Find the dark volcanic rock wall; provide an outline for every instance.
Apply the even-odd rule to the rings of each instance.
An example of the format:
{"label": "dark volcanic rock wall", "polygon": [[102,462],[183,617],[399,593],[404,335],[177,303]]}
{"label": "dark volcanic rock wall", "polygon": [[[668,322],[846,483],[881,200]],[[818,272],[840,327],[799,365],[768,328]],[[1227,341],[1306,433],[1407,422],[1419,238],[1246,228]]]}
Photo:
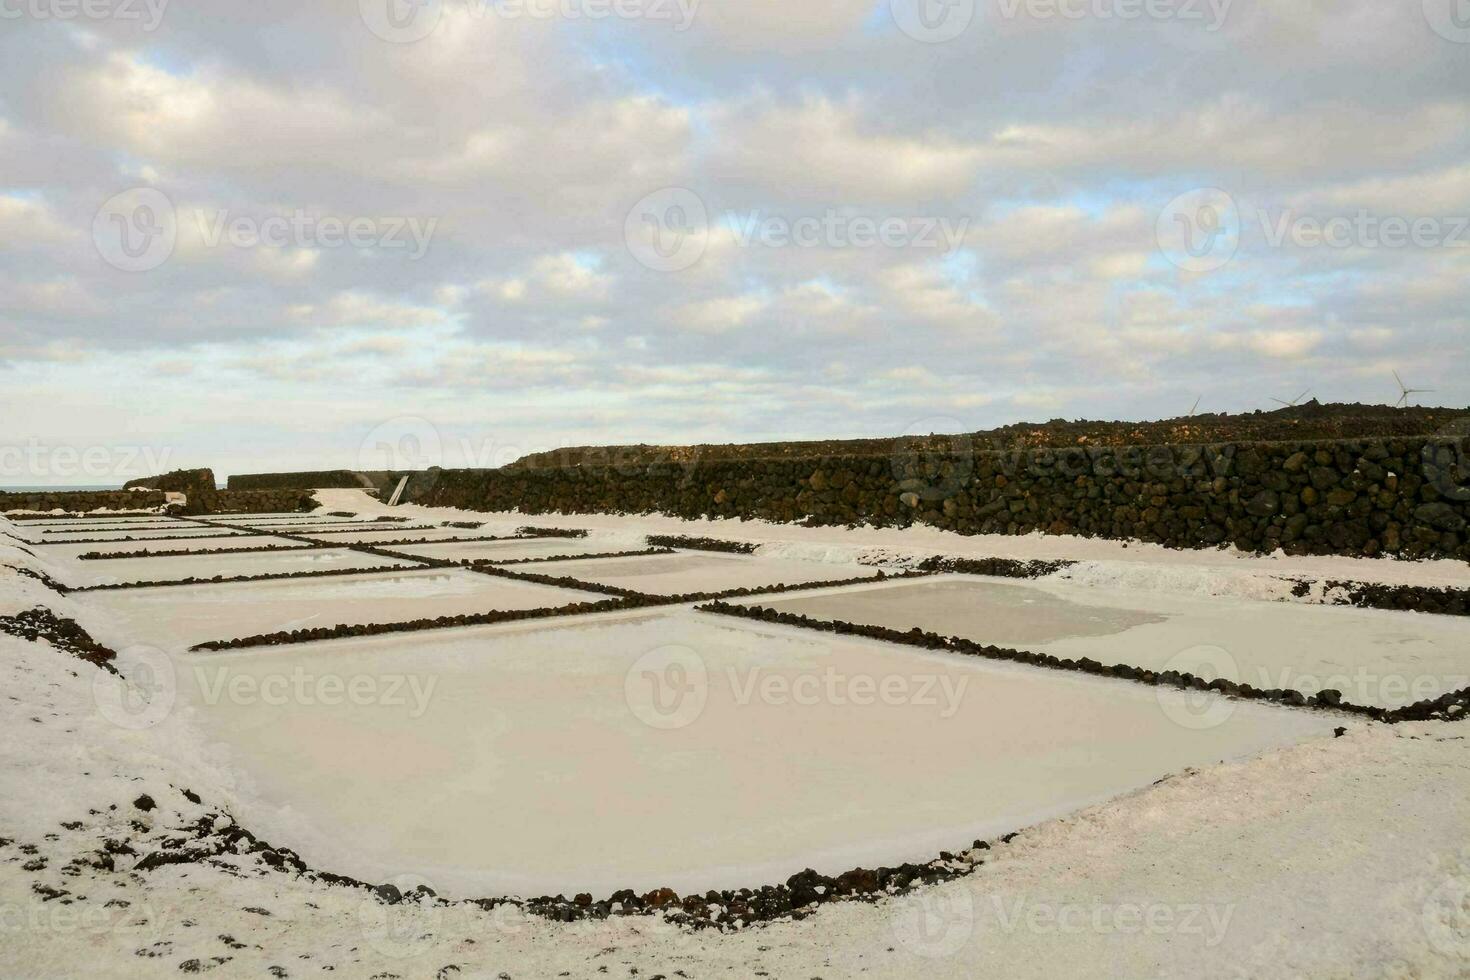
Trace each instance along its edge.
{"label": "dark volcanic rock wall", "polygon": [[330,489],[350,489],[377,488],[385,477],[381,474],[370,474],[344,470],[311,472],[259,474],[242,474],[229,477],[227,485],[230,490]]}
{"label": "dark volcanic rock wall", "polygon": [[1187,548],[1234,544],[1244,551],[1301,553],[1470,558],[1470,439],[1417,438],[1306,442],[1245,443],[1210,446],[1114,447],[727,461],[528,469],[432,471],[410,488],[411,502],[487,511],[665,513],[685,517],[735,517],[843,525],[862,523],[895,526],[924,522],[964,534],[1041,532],[1140,540]]}
{"label": "dark volcanic rock wall", "polygon": [[225,490],[215,492],[207,498],[207,509],[196,513],[222,514],[239,513],[281,513],[311,510],[320,506],[309,491],[293,490]]}
{"label": "dark volcanic rock wall", "polygon": [[216,480],[211,468],[174,471],[163,475],[141,478],[124,483],[124,489],[145,488],[168,492],[183,493],[191,497],[214,492],[216,488]]}
{"label": "dark volcanic rock wall", "polygon": [[50,491],[36,492],[0,493],[0,512],[17,511],[49,511],[60,509],[70,512],[83,512],[95,510],[146,510],[163,506],[166,499],[162,492],[144,491],[87,491],[71,492]]}

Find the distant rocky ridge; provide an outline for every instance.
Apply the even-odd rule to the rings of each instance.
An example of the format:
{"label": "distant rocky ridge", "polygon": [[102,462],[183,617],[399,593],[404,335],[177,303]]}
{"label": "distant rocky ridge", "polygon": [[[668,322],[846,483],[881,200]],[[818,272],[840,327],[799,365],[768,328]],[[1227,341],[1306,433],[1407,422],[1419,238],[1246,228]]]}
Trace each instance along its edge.
{"label": "distant rocky ridge", "polygon": [[1068,420],[1055,419],[1045,423],[1018,423],[976,432],[854,439],[669,446],[640,445],[572,447],[530,454],[506,466],[510,470],[574,466],[634,466],[645,463],[830,457],[885,456],[898,452],[936,453],[1090,446],[1206,445],[1248,442],[1297,441],[1424,436],[1445,432],[1470,416],[1470,408],[1455,409],[1333,403],[1323,404],[1313,400],[1299,406],[1240,414],[1202,414],[1148,422]]}

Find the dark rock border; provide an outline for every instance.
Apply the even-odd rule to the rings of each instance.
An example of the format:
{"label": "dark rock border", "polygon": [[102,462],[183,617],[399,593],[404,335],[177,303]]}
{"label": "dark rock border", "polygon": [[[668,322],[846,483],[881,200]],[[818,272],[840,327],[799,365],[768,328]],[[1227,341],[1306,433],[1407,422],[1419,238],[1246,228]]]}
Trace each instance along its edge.
{"label": "dark rock border", "polygon": [[118,657],[115,651],[98,643],[75,620],[57,616],[52,610],[38,606],[11,616],[0,616],[0,631],[30,641],[45,640],[54,646],[110,673],[118,673],[112,663]]}
{"label": "dark rock border", "polygon": [[[1344,580],[1327,580],[1320,582],[1327,594],[1322,604],[1328,605],[1456,616],[1470,616],[1470,589],[1462,588],[1395,585]],[[1300,599],[1310,596],[1317,581],[1296,579],[1292,594]],[[1346,595],[1333,596],[1332,592],[1340,592]]]}
{"label": "dark rock border", "polygon": [[41,545],[104,544],[143,541],[206,540],[213,538],[233,538],[245,536],[281,536],[247,531],[232,533],[185,535],[164,535],[136,538],[131,536],[116,538],[90,539],[80,539],[61,541],[28,541],[25,543]]}
{"label": "dark rock border", "polygon": [[322,544],[317,546],[297,545],[288,546],[280,545],[267,545],[234,549],[224,548],[190,550],[150,551],[146,549],[138,552],[88,552],[77,557],[79,561],[119,560],[135,558],[163,558],[233,554],[245,554],[275,552],[288,552],[336,549],[336,545]]}
{"label": "dark rock border", "polygon": [[432,570],[430,566],[404,567],[341,569],[271,573],[246,576],[220,576],[171,580],[112,583],[70,588],[70,592],[81,593],[181,586],[214,585],[317,578],[351,575],[368,575]]}
{"label": "dark rock border", "polygon": [[649,549],[604,553],[585,554],[498,560],[492,559],[474,559],[463,563],[467,568],[479,565],[493,565],[498,567],[580,560],[625,558],[675,554],[677,552],[667,548],[649,548]]}
{"label": "dark rock border", "polygon": [[652,546],[658,547],[742,554],[753,554],[758,546],[756,542],[739,542],[712,538],[677,535],[647,535],[646,540]]}
{"label": "dark rock border", "polygon": [[584,529],[568,529],[548,528],[529,526],[524,526],[517,529],[518,534],[534,537],[579,538],[586,538],[590,532]]}
{"label": "dark rock border", "polygon": [[89,512],[82,512],[23,514],[0,514],[6,520],[18,523],[53,523],[87,521],[114,521],[133,520],[139,518],[161,518],[165,515],[156,510],[144,510],[140,511],[124,511],[106,514],[97,514]]}
{"label": "dark rock border", "polygon": [[825,632],[855,636],[927,649],[1132,681],[1150,685],[1215,692],[1233,697],[1358,715],[1389,724],[1413,721],[1465,719],[1470,703],[1470,687],[1393,710],[1343,702],[1341,692],[1330,688],[1308,697],[1295,690],[1263,689],[1222,679],[1207,680],[1186,672],[1170,671],[1159,672],[1127,665],[1105,665],[1089,658],[1075,660],[983,644],[960,637],[946,637],[916,628],[906,631],[832,620],[822,620],[759,606],[736,606],[717,601],[696,608],[700,611]]}
{"label": "dark rock border", "polygon": [[609,599],[596,602],[575,603],[557,607],[543,607],[527,610],[496,610],[482,613],[447,616],[389,623],[346,625],[287,631],[249,636],[230,640],[209,641],[190,647],[191,651],[209,652],[265,646],[293,644],[352,637],[367,637],[415,631],[487,625],[620,610],[629,606],[624,599]]}
{"label": "dark rock border", "polygon": [[919,563],[916,567],[924,571],[953,573],[1019,579],[1037,579],[1079,564],[1072,560],[1020,560],[996,557],[970,558],[935,556]]}

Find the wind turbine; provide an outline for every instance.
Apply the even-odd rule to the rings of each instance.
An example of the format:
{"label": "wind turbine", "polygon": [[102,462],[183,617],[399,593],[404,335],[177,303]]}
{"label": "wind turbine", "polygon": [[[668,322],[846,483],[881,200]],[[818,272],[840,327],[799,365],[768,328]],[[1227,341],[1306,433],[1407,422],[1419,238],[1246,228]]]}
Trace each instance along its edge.
{"label": "wind turbine", "polygon": [[1392,373],[1401,391],[1401,399],[1396,403],[1395,407],[1407,407],[1410,398],[1413,394],[1428,393],[1432,393],[1435,389],[1417,389],[1407,387],[1395,370]]}
{"label": "wind turbine", "polygon": [[1202,394],[1196,400],[1187,417],[1193,418],[1196,414],[1199,406],[1202,400]]}
{"label": "wind turbine", "polygon": [[1276,403],[1288,408],[1297,407],[1311,392],[1310,387],[1295,399],[1289,402],[1279,399],[1271,399]]}

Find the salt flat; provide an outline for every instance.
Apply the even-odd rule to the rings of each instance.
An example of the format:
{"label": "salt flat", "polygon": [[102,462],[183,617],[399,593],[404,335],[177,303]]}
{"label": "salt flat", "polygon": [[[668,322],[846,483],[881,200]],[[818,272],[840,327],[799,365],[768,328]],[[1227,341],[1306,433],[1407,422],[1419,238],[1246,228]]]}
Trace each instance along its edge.
{"label": "salt flat", "polygon": [[830,563],[702,552],[681,552],[674,554],[612,559],[589,559],[547,563],[536,568],[539,574],[574,577],[580,580],[659,595],[674,595],[836,580],[875,576],[880,572],[876,568],[846,563]]}
{"label": "salt flat", "polygon": [[116,629],[140,642],[168,650],[183,650],[197,643],[294,629],[393,622],[503,610],[561,606],[578,601],[598,601],[602,596],[491,577],[457,569],[421,570],[316,579],[134,589],[91,593],[80,597],[83,605],[111,616]]}
{"label": "salt flat", "polygon": [[618,544],[580,539],[545,538],[517,540],[489,541],[482,543],[437,544],[394,547],[394,552],[450,561],[508,561],[529,558],[540,558],[616,552],[637,549]]}
{"label": "salt flat", "polygon": [[1387,708],[1398,707],[1470,686],[1470,627],[1463,618],[1215,597],[1206,598],[1040,581],[1011,583],[965,577],[868,586],[799,597],[748,601],[787,612],[903,630],[919,627],[931,632],[1075,659],[1087,657],[1108,665],[1125,664],[1155,670],[1171,669],[1233,680],[1266,689],[1294,689],[1310,695],[1324,688],[1337,688],[1348,702]]}
{"label": "salt flat", "polygon": [[[1183,730],[1168,719],[1152,689],[798,631],[733,625],[685,610],[574,626],[491,628],[345,641],[191,658],[180,663],[181,680],[205,737],[225,743],[251,790],[241,805],[245,820],[267,837],[289,840],[312,863],[374,880],[409,871],[423,876],[444,894],[607,892],[618,887],[700,889],[760,884],[811,866],[826,872],[919,859],[1146,785],[1171,771],[1246,756],[1332,730],[1336,718],[1272,707],[1242,704],[1227,723],[1208,731]],[[293,675],[402,679],[405,704],[283,703],[218,696],[220,690],[266,690],[269,678]],[[805,700],[804,682],[839,693]],[[905,699],[871,698],[902,685]],[[786,699],[770,695],[771,685],[785,685]]]}
{"label": "salt flat", "polygon": [[448,540],[481,537],[492,537],[491,533],[472,530],[449,528],[429,528],[413,530],[395,528],[391,526],[378,525],[371,528],[340,533],[323,534],[315,529],[291,530],[290,533],[325,541],[359,544],[373,544],[407,539]]}
{"label": "salt flat", "polygon": [[36,536],[32,543],[61,544],[82,540],[89,541],[95,540],[100,541],[122,540],[128,538],[143,540],[230,537],[244,533],[225,528],[207,527],[195,524],[186,528],[144,529],[117,529],[80,531],[63,534]]}
{"label": "salt flat", "polygon": [[[297,549],[270,552],[230,553],[162,558],[126,558],[72,563],[78,579],[66,581],[68,585],[107,584],[149,581],[173,581],[190,578],[227,577],[347,569],[403,568],[416,567],[411,561],[367,554],[346,549]],[[251,537],[245,541],[268,542],[274,539]],[[184,547],[191,547],[187,542],[163,542]]]}

